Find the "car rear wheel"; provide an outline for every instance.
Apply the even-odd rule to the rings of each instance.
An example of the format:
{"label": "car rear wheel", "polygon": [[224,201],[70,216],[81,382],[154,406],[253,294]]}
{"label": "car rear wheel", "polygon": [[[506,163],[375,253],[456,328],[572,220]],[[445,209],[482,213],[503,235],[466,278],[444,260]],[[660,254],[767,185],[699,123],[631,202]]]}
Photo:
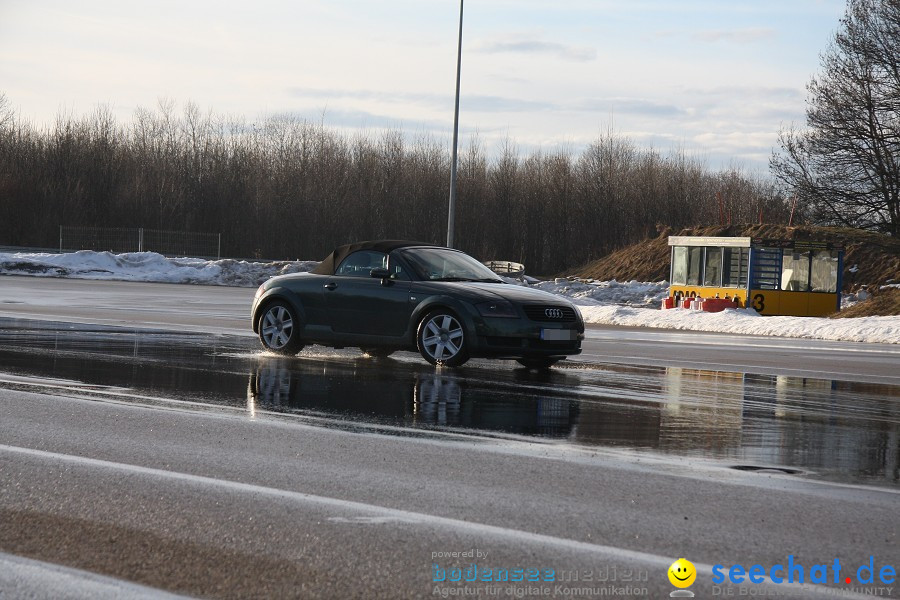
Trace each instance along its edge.
{"label": "car rear wheel", "polygon": [[520,358],[515,361],[521,365],[529,369],[541,370],[545,370],[550,368],[560,360],[555,358],[550,359],[544,358]]}
{"label": "car rear wheel", "polygon": [[286,355],[292,355],[298,353],[304,346],[299,336],[299,328],[294,309],[284,302],[276,301],[267,306],[260,319],[259,328],[259,337],[264,347],[269,351]]}
{"label": "car rear wheel", "polygon": [[422,356],[431,364],[452,367],[462,366],[468,359],[468,346],[465,339],[465,334],[461,324],[456,315],[448,310],[437,310],[427,315],[420,323],[417,334],[417,346]]}

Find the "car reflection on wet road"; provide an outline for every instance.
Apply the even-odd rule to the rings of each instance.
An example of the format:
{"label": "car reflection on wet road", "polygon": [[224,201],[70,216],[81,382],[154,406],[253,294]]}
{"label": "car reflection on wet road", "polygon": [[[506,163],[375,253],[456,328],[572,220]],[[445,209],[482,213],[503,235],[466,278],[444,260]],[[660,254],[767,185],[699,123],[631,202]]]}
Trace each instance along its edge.
{"label": "car reflection on wet road", "polygon": [[573,364],[541,374],[494,361],[474,361],[462,370],[435,370],[408,353],[387,359],[370,358],[356,351],[310,350],[293,359],[258,353],[254,339],[5,320],[0,331],[0,387],[32,386],[52,395],[54,385],[102,400],[114,397],[117,402],[179,402],[209,410],[218,406],[245,410],[252,418],[263,411],[341,429],[367,428],[395,435],[432,435],[439,432],[583,447],[615,447],[639,452],[719,460],[744,470],[770,469],[806,477],[890,485],[900,484],[900,387],[886,385],[692,369]]}

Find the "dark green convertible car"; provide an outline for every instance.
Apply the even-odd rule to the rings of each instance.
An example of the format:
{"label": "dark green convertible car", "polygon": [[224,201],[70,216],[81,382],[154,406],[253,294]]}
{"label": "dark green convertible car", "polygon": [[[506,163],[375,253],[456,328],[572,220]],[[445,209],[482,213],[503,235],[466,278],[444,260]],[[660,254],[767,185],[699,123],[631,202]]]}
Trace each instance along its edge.
{"label": "dark green convertible car", "polygon": [[549,293],[505,282],[477,260],[458,250],[414,242],[385,240],[345,245],[334,250],[313,272],[273,277],[256,291],[251,313],[253,329],[267,350],[282,354],[297,354],[305,345],[316,344],[337,348],[358,347],[374,357],[385,357],[398,350],[418,350],[429,363],[455,367],[474,357],[510,358],[529,368],[546,368],[567,356],[580,353],[585,326],[577,308],[567,300]]}

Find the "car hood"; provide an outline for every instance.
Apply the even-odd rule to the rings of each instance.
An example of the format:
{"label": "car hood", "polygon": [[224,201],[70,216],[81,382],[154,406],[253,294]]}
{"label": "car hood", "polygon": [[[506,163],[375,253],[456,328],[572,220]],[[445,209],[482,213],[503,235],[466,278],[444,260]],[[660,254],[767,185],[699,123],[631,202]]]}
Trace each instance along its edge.
{"label": "car hood", "polygon": [[466,297],[474,301],[500,298],[519,303],[545,303],[550,304],[573,305],[567,299],[545,291],[512,284],[469,282],[415,282],[414,287],[430,293],[446,293]]}

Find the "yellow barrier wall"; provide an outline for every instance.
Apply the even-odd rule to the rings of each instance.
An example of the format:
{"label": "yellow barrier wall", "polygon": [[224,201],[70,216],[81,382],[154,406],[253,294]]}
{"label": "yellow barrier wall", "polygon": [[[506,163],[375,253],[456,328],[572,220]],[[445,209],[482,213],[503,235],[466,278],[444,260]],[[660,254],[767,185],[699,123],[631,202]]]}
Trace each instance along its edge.
{"label": "yellow barrier wall", "polygon": [[749,305],[762,315],[811,316],[824,316],[836,312],[838,297],[836,293],[782,291],[776,290],[750,290],[750,296]]}
{"label": "yellow barrier wall", "polygon": [[715,298],[717,293],[720,298],[725,298],[726,294],[731,298],[738,297],[740,301],[740,308],[746,307],[746,300],[747,294],[746,289],[742,288],[722,287],[718,288],[710,287],[686,286],[680,285],[672,285],[669,289],[669,297],[673,296],[675,293],[680,291],[685,297],[689,297],[693,291],[695,296],[706,298]]}
{"label": "yellow barrier wall", "polygon": [[680,291],[684,297],[691,296],[692,291],[697,297],[708,298],[714,298],[718,292],[719,298],[725,298],[726,293],[732,298],[737,297],[740,301],[739,308],[751,307],[763,315],[810,316],[824,316],[835,312],[837,308],[837,293],[806,292],[755,289],[750,291],[748,300],[747,290],[742,288],[720,288],[674,285],[669,288],[669,297]]}

